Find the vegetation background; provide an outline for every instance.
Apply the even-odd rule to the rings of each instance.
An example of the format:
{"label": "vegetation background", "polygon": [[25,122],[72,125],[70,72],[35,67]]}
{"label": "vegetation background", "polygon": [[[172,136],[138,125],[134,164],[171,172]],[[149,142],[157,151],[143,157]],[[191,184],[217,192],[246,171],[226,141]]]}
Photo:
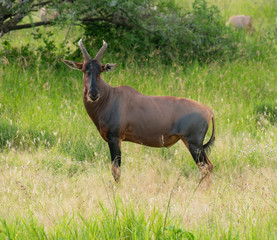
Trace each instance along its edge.
{"label": "vegetation background", "polygon": [[[277,0],[237,1],[198,0],[154,1],[101,1],[96,6],[89,1],[79,1],[82,5],[66,3],[55,8],[61,14],[48,25],[9,32],[0,39],[0,239],[277,239],[277,97],[277,44],[276,30]],[[216,119],[216,142],[209,156],[215,167],[211,186],[207,189],[200,181],[200,174],[190,154],[181,142],[168,149],[155,149],[125,142],[122,146],[122,178],[120,184],[115,184],[110,173],[110,158],[107,144],[101,138],[85,111],[82,101],[82,73],[69,69],[61,63],[60,58],[81,61],[81,55],[76,43],[82,36],[92,55],[99,49],[103,38],[109,45],[102,61],[119,63],[115,72],[103,74],[104,80],[113,86],[128,85],[147,95],[170,95],[190,98],[201,102],[213,109]],[[245,14],[251,16],[256,31],[251,33],[226,27],[225,23],[231,15]],[[88,13],[104,15],[112,9],[116,22],[94,21]],[[28,13],[20,23],[25,24],[39,19],[39,11]],[[73,17],[68,12],[76,13]],[[129,18],[136,19],[132,23]]]}

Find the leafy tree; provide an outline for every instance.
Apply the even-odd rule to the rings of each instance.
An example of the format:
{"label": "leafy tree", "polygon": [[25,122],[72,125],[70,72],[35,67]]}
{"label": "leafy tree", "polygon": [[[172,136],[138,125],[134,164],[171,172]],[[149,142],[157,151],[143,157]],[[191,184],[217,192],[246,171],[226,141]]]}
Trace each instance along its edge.
{"label": "leafy tree", "polygon": [[100,1],[103,5],[98,2],[91,6],[91,10],[85,11],[86,17],[81,22],[85,29],[86,45],[99,45],[102,39],[113,42],[113,47],[108,49],[127,57],[130,53],[130,48],[132,53],[145,58],[155,55],[159,56],[166,63],[178,60],[181,62],[197,59],[199,61],[210,61],[215,58],[219,59],[225,56],[232,56],[234,51],[236,51],[236,40],[233,35],[225,25],[216,6],[209,6],[205,0],[195,0],[191,11],[187,11],[176,6],[174,1],[135,0],[131,2],[127,0],[115,0],[113,1]]}
{"label": "leafy tree", "polygon": [[[225,26],[218,10],[215,6],[208,6],[206,0],[195,0],[191,11],[187,11],[176,6],[173,0],[96,0],[55,0],[51,1],[43,0],[18,0],[6,1],[0,0],[0,37],[9,32],[9,31],[55,23],[62,24],[75,24],[83,27],[85,36],[84,41],[88,48],[100,45],[103,39],[112,43],[109,48],[111,52],[113,51],[122,55],[122,57],[133,56],[147,58],[156,55],[162,59],[165,63],[178,60],[180,62],[188,61],[196,59],[199,61],[209,61],[233,55],[237,48],[235,35]],[[32,13],[39,10],[41,7],[52,8],[60,14],[57,19],[34,22],[32,18]],[[30,23],[22,24],[20,20],[29,15]]]}
{"label": "leafy tree", "polygon": [[26,24],[20,24],[23,18],[27,16],[31,16],[31,13],[38,10],[41,7],[51,3],[51,1],[47,1],[21,0],[12,0],[10,1],[0,0],[0,37],[11,31],[16,30],[44,25],[51,24],[51,21],[46,21],[34,22]]}
{"label": "leafy tree", "polygon": [[[92,0],[51,0],[53,1],[45,0],[13,0],[9,1],[5,0],[0,0],[0,37],[9,32],[15,30],[40,26],[43,25],[53,24],[54,22],[65,23],[68,21],[74,22],[76,24],[88,25],[94,22],[104,22],[109,23],[115,26],[134,27],[137,25],[136,18],[132,18],[141,10],[148,11],[147,8],[150,7],[150,0],[141,1],[135,0],[137,1],[115,0],[110,1],[104,0],[100,0],[96,1]],[[33,22],[32,13],[39,11],[41,7],[54,8],[59,14],[59,18],[50,20]],[[32,23],[22,24],[21,22],[27,15],[30,19]]]}

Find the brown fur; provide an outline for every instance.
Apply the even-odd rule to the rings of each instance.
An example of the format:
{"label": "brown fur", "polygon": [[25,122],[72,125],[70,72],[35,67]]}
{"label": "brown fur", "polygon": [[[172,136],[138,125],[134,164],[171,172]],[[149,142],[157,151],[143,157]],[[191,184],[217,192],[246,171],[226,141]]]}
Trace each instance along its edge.
{"label": "brown fur", "polygon": [[[152,147],[169,147],[181,139],[189,150],[200,169],[207,169],[211,172],[213,167],[204,150],[209,147],[214,140],[215,132],[214,115],[211,109],[206,106],[191,99],[166,96],[148,96],[140,93],[131,87],[127,86],[112,87],[104,81],[100,75],[104,71],[108,71],[115,67],[115,64],[110,64],[102,65],[100,61],[102,55],[107,45],[105,41],[97,56],[100,59],[92,59],[87,53],[80,39],[79,44],[85,59],[83,63],[78,63],[71,61],[63,60],[69,67],[83,71],[83,99],[84,105],[88,114],[94,123],[103,139],[109,144],[112,160],[112,174],[116,182],[119,181],[121,171],[120,167],[121,161],[121,141],[128,141]],[[208,143],[203,146],[203,140],[211,122],[213,122],[213,131],[212,136]],[[92,82],[95,86],[92,90]],[[93,90],[95,97],[91,95]],[[91,98],[95,98],[94,102]]]}
{"label": "brown fur", "polygon": [[251,16],[243,15],[237,15],[235,16],[231,16],[227,22],[226,23],[227,26],[232,26],[236,29],[242,28],[240,29],[245,29],[250,32],[255,30],[253,26],[252,21],[250,17]]}

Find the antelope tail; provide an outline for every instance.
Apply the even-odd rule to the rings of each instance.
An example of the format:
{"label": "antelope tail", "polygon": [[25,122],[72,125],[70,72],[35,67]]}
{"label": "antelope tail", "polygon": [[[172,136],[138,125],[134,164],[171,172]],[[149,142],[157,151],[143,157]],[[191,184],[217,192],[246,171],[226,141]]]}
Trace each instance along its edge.
{"label": "antelope tail", "polygon": [[212,135],[208,142],[205,144],[203,146],[205,152],[208,152],[213,144],[215,140],[215,123],[214,116],[212,116],[212,124],[213,126]]}

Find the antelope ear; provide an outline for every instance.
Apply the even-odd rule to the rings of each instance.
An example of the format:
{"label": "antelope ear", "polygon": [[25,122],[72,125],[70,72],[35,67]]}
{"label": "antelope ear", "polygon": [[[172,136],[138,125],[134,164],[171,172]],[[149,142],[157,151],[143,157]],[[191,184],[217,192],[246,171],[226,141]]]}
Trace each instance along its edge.
{"label": "antelope ear", "polygon": [[65,60],[66,59],[61,59],[61,61],[67,65],[69,67],[76,70],[81,70],[83,66],[83,63],[81,63],[73,61]]}
{"label": "antelope ear", "polygon": [[117,65],[118,64],[114,64],[108,63],[104,65],[103,70],[103,71],[107,72],[113,70]]}

